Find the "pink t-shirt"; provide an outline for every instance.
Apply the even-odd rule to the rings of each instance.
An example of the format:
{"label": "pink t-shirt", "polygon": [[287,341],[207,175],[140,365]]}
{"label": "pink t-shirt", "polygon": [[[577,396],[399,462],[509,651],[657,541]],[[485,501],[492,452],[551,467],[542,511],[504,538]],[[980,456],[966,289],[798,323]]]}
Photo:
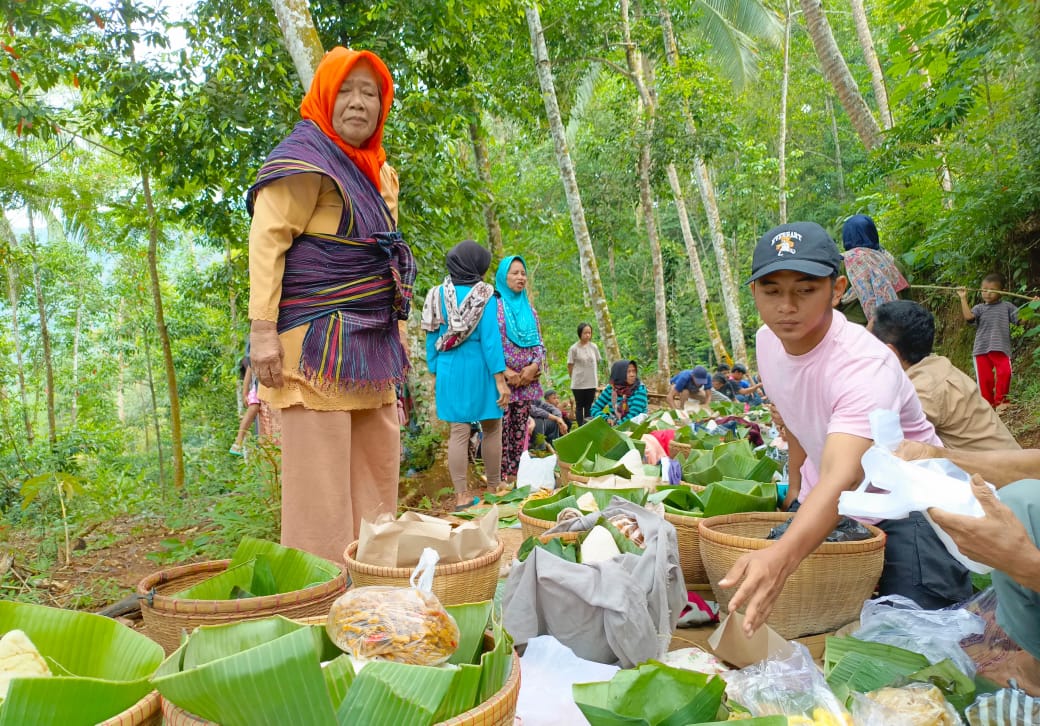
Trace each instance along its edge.
{"label": "pink t-shirt", "polygon": [[756,338],[756,355],[761,376],[770,400],[775,404],[786,426],[801,444],[808,457],[803,469],[799,501],[803,502],[816,484],[826,438],[830,433],[844,433],[871,439],[869,412],[881,408],[899,411],[904,438],[942,446],[932,425],[925,416],[913,385],[890,350],[862,326],[851,323],[840,312],[834,311],[831,326],[823,340],[810,352],[798,356],[787,354],[777,336],[764,325],[758,330]]}

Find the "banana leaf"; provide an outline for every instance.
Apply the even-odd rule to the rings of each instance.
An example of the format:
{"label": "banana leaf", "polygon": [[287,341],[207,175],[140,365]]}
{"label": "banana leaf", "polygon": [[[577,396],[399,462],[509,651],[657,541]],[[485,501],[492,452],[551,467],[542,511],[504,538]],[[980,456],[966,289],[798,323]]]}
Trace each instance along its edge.
{"label": "banana leaf", "polygon": [[945,659],[935,664],[922,669],[908,675],[907,680],[914,682],[927,682],[933,684],[941,690],[948,701],[961,713],[975,700],[976,694],[975,682],[964,673],[949,659]]}
{"label": "banana leaf", "polygon": [[683,466],[683,480],[705,486],[707,486],[723,478],[722,474],[715,465],[714,455],[710,452],[706,452],[688,466]]}
{"label": "banana leaf", "polygon": [[700,497],[687,486],[664,487],[660,488],[656,492],[648,496],[648,501],[664,504],[665,512],[682,516],[691,516],[698,517],[703,516],[704,504]]}
{"label": "banana leaf", "polygon": [[575,497],[579,498],[586,493],[591,493],[599,509],[602,510],[609,506],[611,499],[616,496],[626,499],[641,506],[647,501],[647,490],[641,487],[623,488],[617,489],[611,488],[607,489],[590,487],[580,483],[572,483],[568,486],[572,489]]}
{"label": "banana leaf", "polygon": [[907,675],[905,669],[896,664],[891,664],[882,659],[871,657],[859,652],[852,651],[847,653],[836,663],[825,679],[838,699],[847,705],[848,699],[853,692],[864,693],[890,685],[902,676]]}
{"label": "banana leaf", "polygon": [[[291,592],[329,581],[340,575],[340,570],[333,563],[306,552],[264,540],[247,537],[241,539],[227,570],[177,593],[173,597],[204,600],[228,600],[235,586],[256,596]],[[257,574],[256,563],[261,558],[260,572]]]}
{"label": "banana leaf", "polygon": [[[345,726],[382,726],[386,724],[406,724],[420,726],[432,724],[440,706],[455,679],[457,669],[408,665],[386,661],[374,661],[367,664],[355,678],[335,715],[335,723]],[[315,723],[297,716],[296,720],[285,720],[280,723]]]}
{"label": "banana leaf", "polygon": [[64,675],[47,678],[17,678],[11,681],[7,696],[0,704],[0,726],[32,724],[36,726],[88,726],[110,718],[127,709],[153,690],[148,679],[163,660],[162,648],[145,636],[102,616],[26,603],[0,602],[0,635],[15,628],[24,631],[43,656],[51,670]]}
{"label": "banana leaf", "polygon": [[529,517],[546,521],[555,522],[560,512],[567,508],[577,508],[577,498],[570,488],[563,488],[559,497],[555,496],[543,499],[533,500],[524,505],[521,511]]}
{"label": "banana leaf", "polygon": [[528,538],[522,543],[517,552],[517,559],[523,563],[536,547],[540,547],[569,562],[577,563],[579,559],[579,549],[575,543],[564,543],[561,538],[554,537],[543,543],[536,535]]}
{"label": "banana leaf", "polygon": [[928,659],[922,655],[896,646],[859,640],[851,636],[830,636],[826,638],[823,663],[825,676],[829,676],[840,660],[847,654],[851,652],[856,652],[876,660],[883,661],[890,667],[904,670],[906,675],[930,666]]}
{"label": "banana leaf", "polygon": [[579,684],[572,685],[574,700],[592,726],[681,726],[706,722],[717,717],[726,683],[719,678],[667,666],[652,659],[634,669],[620,670],[610,681]]}
{"label": "banana leaf", "polygon": [[590,419],[583,425],[556,439],[552,444],[561,461],[572,465],[591,456],[601,455],[616,460],[634,446],[632,439],[617,431],[602,418],[596,417]]}
{"label": "banana leaf", "polygon": [[631,478],[631,473],[628,469],[622,462],[600,455],[596,455],[594,459],[587,459],[578,462],[573,465],[572,469],[575,473],[591,477],[605,476],[612,474],[620,476],[624,478]]}
{"label": "banana leaf", "polygon": [[700,726],[788,726],[789,722],[787,716],[766,716],[762,717],[753,717],[755,718],[721,721],[716,721],[700,724]]}
{"label": "banana leaf", "polygon": [[484,702],[504,686],[511,674],[512,665],[513,639],[505,630],[499,617],[495,615],[492,620],[491,627],[494,643],[492,650],[482,653],[480,658],[481,674],[480,690],[478,696],[478,703]]}
{"label": "banana leaf", "polygon": [[515,488],[501,495],[488,492],[483,495],[483,501],[489,504],[504,504],[524,501],[531,493],[531,488],[529,485]]}
{"label": "banana leaf", "polygon": [[776,511],[776,485],[749,481],[724,479],[708,486],[701,495],[704,506],[704,516],[707,517],[744,512],[765,511]]}
{"label": "banana leaf", "polygon": [[344,654],[333,659],[322,669],[326,687],[334,708],[338,708],[342,702],[356,674],[350,655]]}

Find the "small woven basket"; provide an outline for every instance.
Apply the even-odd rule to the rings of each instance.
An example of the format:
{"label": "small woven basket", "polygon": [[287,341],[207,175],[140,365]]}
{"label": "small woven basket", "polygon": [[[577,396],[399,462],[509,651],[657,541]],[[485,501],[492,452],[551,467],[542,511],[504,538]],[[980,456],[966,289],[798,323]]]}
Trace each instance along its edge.
{"label": "small woven basket", "polygon": [[[435,566],[432,591],[444,605],[453,605],[491,600],[494,596],[499,576],[499,562],[504,550],[504,543],[499,539],[495,549],[481,557],[456,563]],[[355,587],[373,586],[407,587],[414,567],[390,567],[369,565],[353,559],[357,553],[358,541],[349,544],[344,554],[346,565]]]}
{"label": "small woven basket", "polygon": [[518,518],[521,524],[521,533],[524,540],[532,536],[538,536],[556,525],[556,522],[548,520],[537,519],[526,514],[521,510],[518,514]]}
{"label": "small woven basket", "polygon": [[[512,654],[510,674],[502,688],[495,692],[488,700],[449,720],[434,724],[434,726],[513,726],[521,678],[519,658],[514,650]],[[201,719],[180,708],[164,698],[161,705],[165,726],[219,726],[213,722]],[[305,620],[309,624],[324,624],[324,617],[317,622],[312,617]],[[489,636],[485,634],[485,647],[490,647],[488,640]]]}
{"label": "small woven basket", "polygon": [[[688,591],[697,588],[703,590],[710,588],[707,572],[703,564],[700,548],[699,525],[703,518],[681,515],[665,512],[664,518],[674,526],[676,530],[680,564]],[[683,482],[681,484],[696,492],[701,492],[706,488],[700,485]]]}
{"label": "small woven basket", "polygon": [[572,471],[572,465],[558,460],[558,465],[561,471],[561,485],[564,485],[569,482],[585,483],[589,481],[589,477],[583,475],[577,474]]}
{"label": "small woven basket", "polygon": [[670,458],[676,458],[679,454],[683,455],[684,459],[689,457],[693,447],[689,444],[681,443],[677,442],[673,439],[669,444],[668,454]]}
{"label": "small woven basket", "polygon": [[158,691],[152,691],[139,701],[124,711],[102,722],[97,726],[159,726],[161,722],[161,698]]}
{"label": "small woven basket", "polygon": [[[832,631],[858,618],[863,602],[873,593],[882,571],[886,536],[879,528],[867,526],[873,536],[869,539],[853,542],[824,542],[800,564],[787,580],[766,623],[786,639]],[[772,529],[792,517],[786,512],[754,512],[713,517],[701,520],[699,532],[701,556],[717,602],[724,612],[735,589],[722,590],[717,584],[741,555],[773,545],[774,541],[764,539]]]}
{"label": "small woven basket", "polygon": [[189,632],[202,625],[216,625],[281,615],[290,618],[327,613],[333,601],[346,590],[346,573],[342,571],[333,580],[300,590],[268,596],[230,600],[202,600],[175,598],[170,596],[201,581],[226,570],[231,560],[216,560],[171,568],[154,573],[141,580],[137,587],[146,634],[162,646],[168,655],[179,647],[182,633]]}

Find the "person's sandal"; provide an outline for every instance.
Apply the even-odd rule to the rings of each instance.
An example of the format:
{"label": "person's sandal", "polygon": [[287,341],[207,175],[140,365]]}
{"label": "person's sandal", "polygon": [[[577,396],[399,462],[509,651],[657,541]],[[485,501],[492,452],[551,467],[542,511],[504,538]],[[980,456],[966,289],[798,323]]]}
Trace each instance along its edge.
{"label": "person's sandal", "polygon": [[228,453],[234,456],[244,457],[243,449],[238,444],[232,445],[229,449]]}

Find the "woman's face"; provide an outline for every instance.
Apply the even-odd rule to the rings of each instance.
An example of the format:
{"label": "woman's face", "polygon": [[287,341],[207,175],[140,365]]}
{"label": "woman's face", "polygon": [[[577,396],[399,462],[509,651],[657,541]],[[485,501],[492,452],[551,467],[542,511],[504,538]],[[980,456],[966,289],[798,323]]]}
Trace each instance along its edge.
{"label": "woman's face", "polygon": [[634,384],[637,378],[637,367],[633,364],[629,364],[627,372],[626,380],[628,385]]}
{"label": "woman's face", "polygon": [[344,141],[352,146],[360,148],[375,132],[381,113],[380,89],[377,76],[370,63],[362,59],[353,68],[344,80],[335,101],[332,117],[333,128]]}
{"label": "woman's face", "polygon": [[586,326],[582,328],[580,336],[580,341],[583,343],[587,343],[591,341],[592,335],[592,330],[591,326]]}
{"label": "woman's face", "polygon": [[520,292],[526,287],[527,281],[526,271],[523,263],[519,260],[514,260],[511,264],[507,272],[507,287],[514,292]]}

